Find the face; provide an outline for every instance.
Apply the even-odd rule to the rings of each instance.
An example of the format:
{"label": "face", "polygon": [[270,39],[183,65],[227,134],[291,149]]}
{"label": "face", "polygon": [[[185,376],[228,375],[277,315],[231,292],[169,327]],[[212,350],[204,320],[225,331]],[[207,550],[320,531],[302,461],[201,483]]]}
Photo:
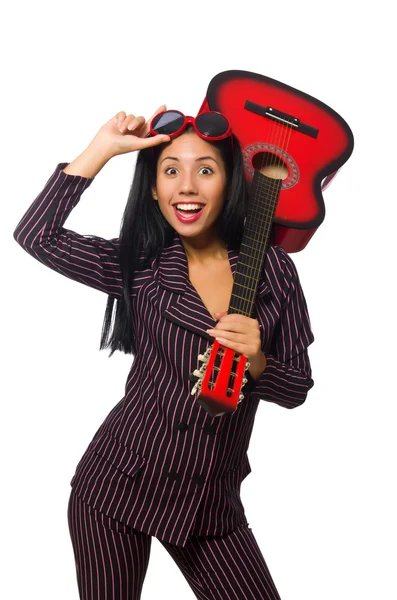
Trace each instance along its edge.
{"label": "face", "polygon": [[[218,149],[201,138],[194,132],[187,132],[172,140],[162,151],[157,162],[157,177],[156,186],[152,188],[153,198],[159,202],[159,207],[163,215],[170,225],[183,237],[195,237],[199,236],[205,238],[215,230],[214,225],[221,213],[225,197],[226,183],[226,169],[220,153]],[[189,210],[189,208],[200,209],[200,210]]]}

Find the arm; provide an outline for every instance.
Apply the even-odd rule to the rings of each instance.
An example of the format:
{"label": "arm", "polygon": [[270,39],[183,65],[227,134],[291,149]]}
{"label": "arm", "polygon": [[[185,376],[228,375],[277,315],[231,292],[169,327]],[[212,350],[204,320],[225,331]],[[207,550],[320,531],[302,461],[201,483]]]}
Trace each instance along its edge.
{"label": "arm", "polygon": [[[14,238],[27,253],[53,270],[69,278],[118,298],[122,295],[122,277],[118,259],[119,253],[118,237],[107,240],[97,236],[84,236],[63,227],[68,216],[79,201],[82,194],[91,184],[96,174],[100,169],[100,164],[89,164],[87,151],[71,163],[59,163],[43,189],[23,216],[13,234]],[[74,174],[73,173],[90,173],[92,177]],[[65,166],[70,172],[64,171]]]}
{"label": "arm", "polygon": [[295,265],[285,250],[280,247],[281,260],[284,270],[282,274],[282,302],[279,321],[276,327],[269,351],[263,350],[266,360],[266,366],[256,382],[248,371],[246,375],[248,379],[247,386],[252,395],[262,399],[276,403],[286,408],[293,408],[302,404],[305,400],[308,392],[314,384],[311,375],[311,368],[307,348],[314,340],[309,318],[306,301],[300,284],[298,275]]}

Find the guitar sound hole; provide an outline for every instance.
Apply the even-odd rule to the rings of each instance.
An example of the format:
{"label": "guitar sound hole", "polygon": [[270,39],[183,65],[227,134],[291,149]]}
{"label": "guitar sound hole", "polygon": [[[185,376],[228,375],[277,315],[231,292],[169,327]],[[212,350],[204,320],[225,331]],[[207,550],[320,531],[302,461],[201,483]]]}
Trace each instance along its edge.
{"label": "guitar sound hole", "polygon": [[254,155],[252,159],[252,163],[255,169],[260,171],[264,175],[271,178],[285,180],[288,176],[288,170],[286,165],[284,161],[278,156],[274,153],[268,152],[259,152]]}

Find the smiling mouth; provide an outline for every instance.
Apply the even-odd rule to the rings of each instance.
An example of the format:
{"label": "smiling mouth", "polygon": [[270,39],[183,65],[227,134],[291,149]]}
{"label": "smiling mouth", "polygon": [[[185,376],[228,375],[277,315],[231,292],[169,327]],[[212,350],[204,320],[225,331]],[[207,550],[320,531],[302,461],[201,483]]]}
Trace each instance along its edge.
{"label": "smiling mouth", "polygon": [[184,209],[178,209],[175,204],[173,207],[176,217],[181,221],[187,223],[194,222],[200,218],[203,212],[206,207],[206,205],[201,206],[201,208],[182,210]]}
{"label": "smiling mouth", "polygon": [[198,209],[190,209],[186,210],[177,208],[175,206],[176,211],[181,214],[185,216],[189,216],[190,215],[199,213],[205,207],[202,207]]}
{"label": "smiling mouth", "polygon": [[196,214],[200,212],[204,207],[206,205],[198,203],[194,203],[198,205],[200,204],[200,207],[196,208],[192,208],[188,209],[178,208],[177,205],[173,205],[173,208],[179,213],[185,215],[183,216],[188,216],[192,214]]}

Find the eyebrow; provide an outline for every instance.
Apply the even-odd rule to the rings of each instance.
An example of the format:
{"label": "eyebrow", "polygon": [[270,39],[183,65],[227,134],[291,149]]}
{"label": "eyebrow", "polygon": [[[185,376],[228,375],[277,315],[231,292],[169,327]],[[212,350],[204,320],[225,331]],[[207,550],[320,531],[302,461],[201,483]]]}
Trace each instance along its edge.
{"label": "eyebrow", "polygon": [[[217,163],[216,159],[211,156],[203,156],[196,159],[195,158],[195,162],[202,161],[200,160],[210,159]],[[160,164],[167,159],[172,160],[179,162],[181,161],[176,157],[168,156],[163,159],[162,160]]]}

